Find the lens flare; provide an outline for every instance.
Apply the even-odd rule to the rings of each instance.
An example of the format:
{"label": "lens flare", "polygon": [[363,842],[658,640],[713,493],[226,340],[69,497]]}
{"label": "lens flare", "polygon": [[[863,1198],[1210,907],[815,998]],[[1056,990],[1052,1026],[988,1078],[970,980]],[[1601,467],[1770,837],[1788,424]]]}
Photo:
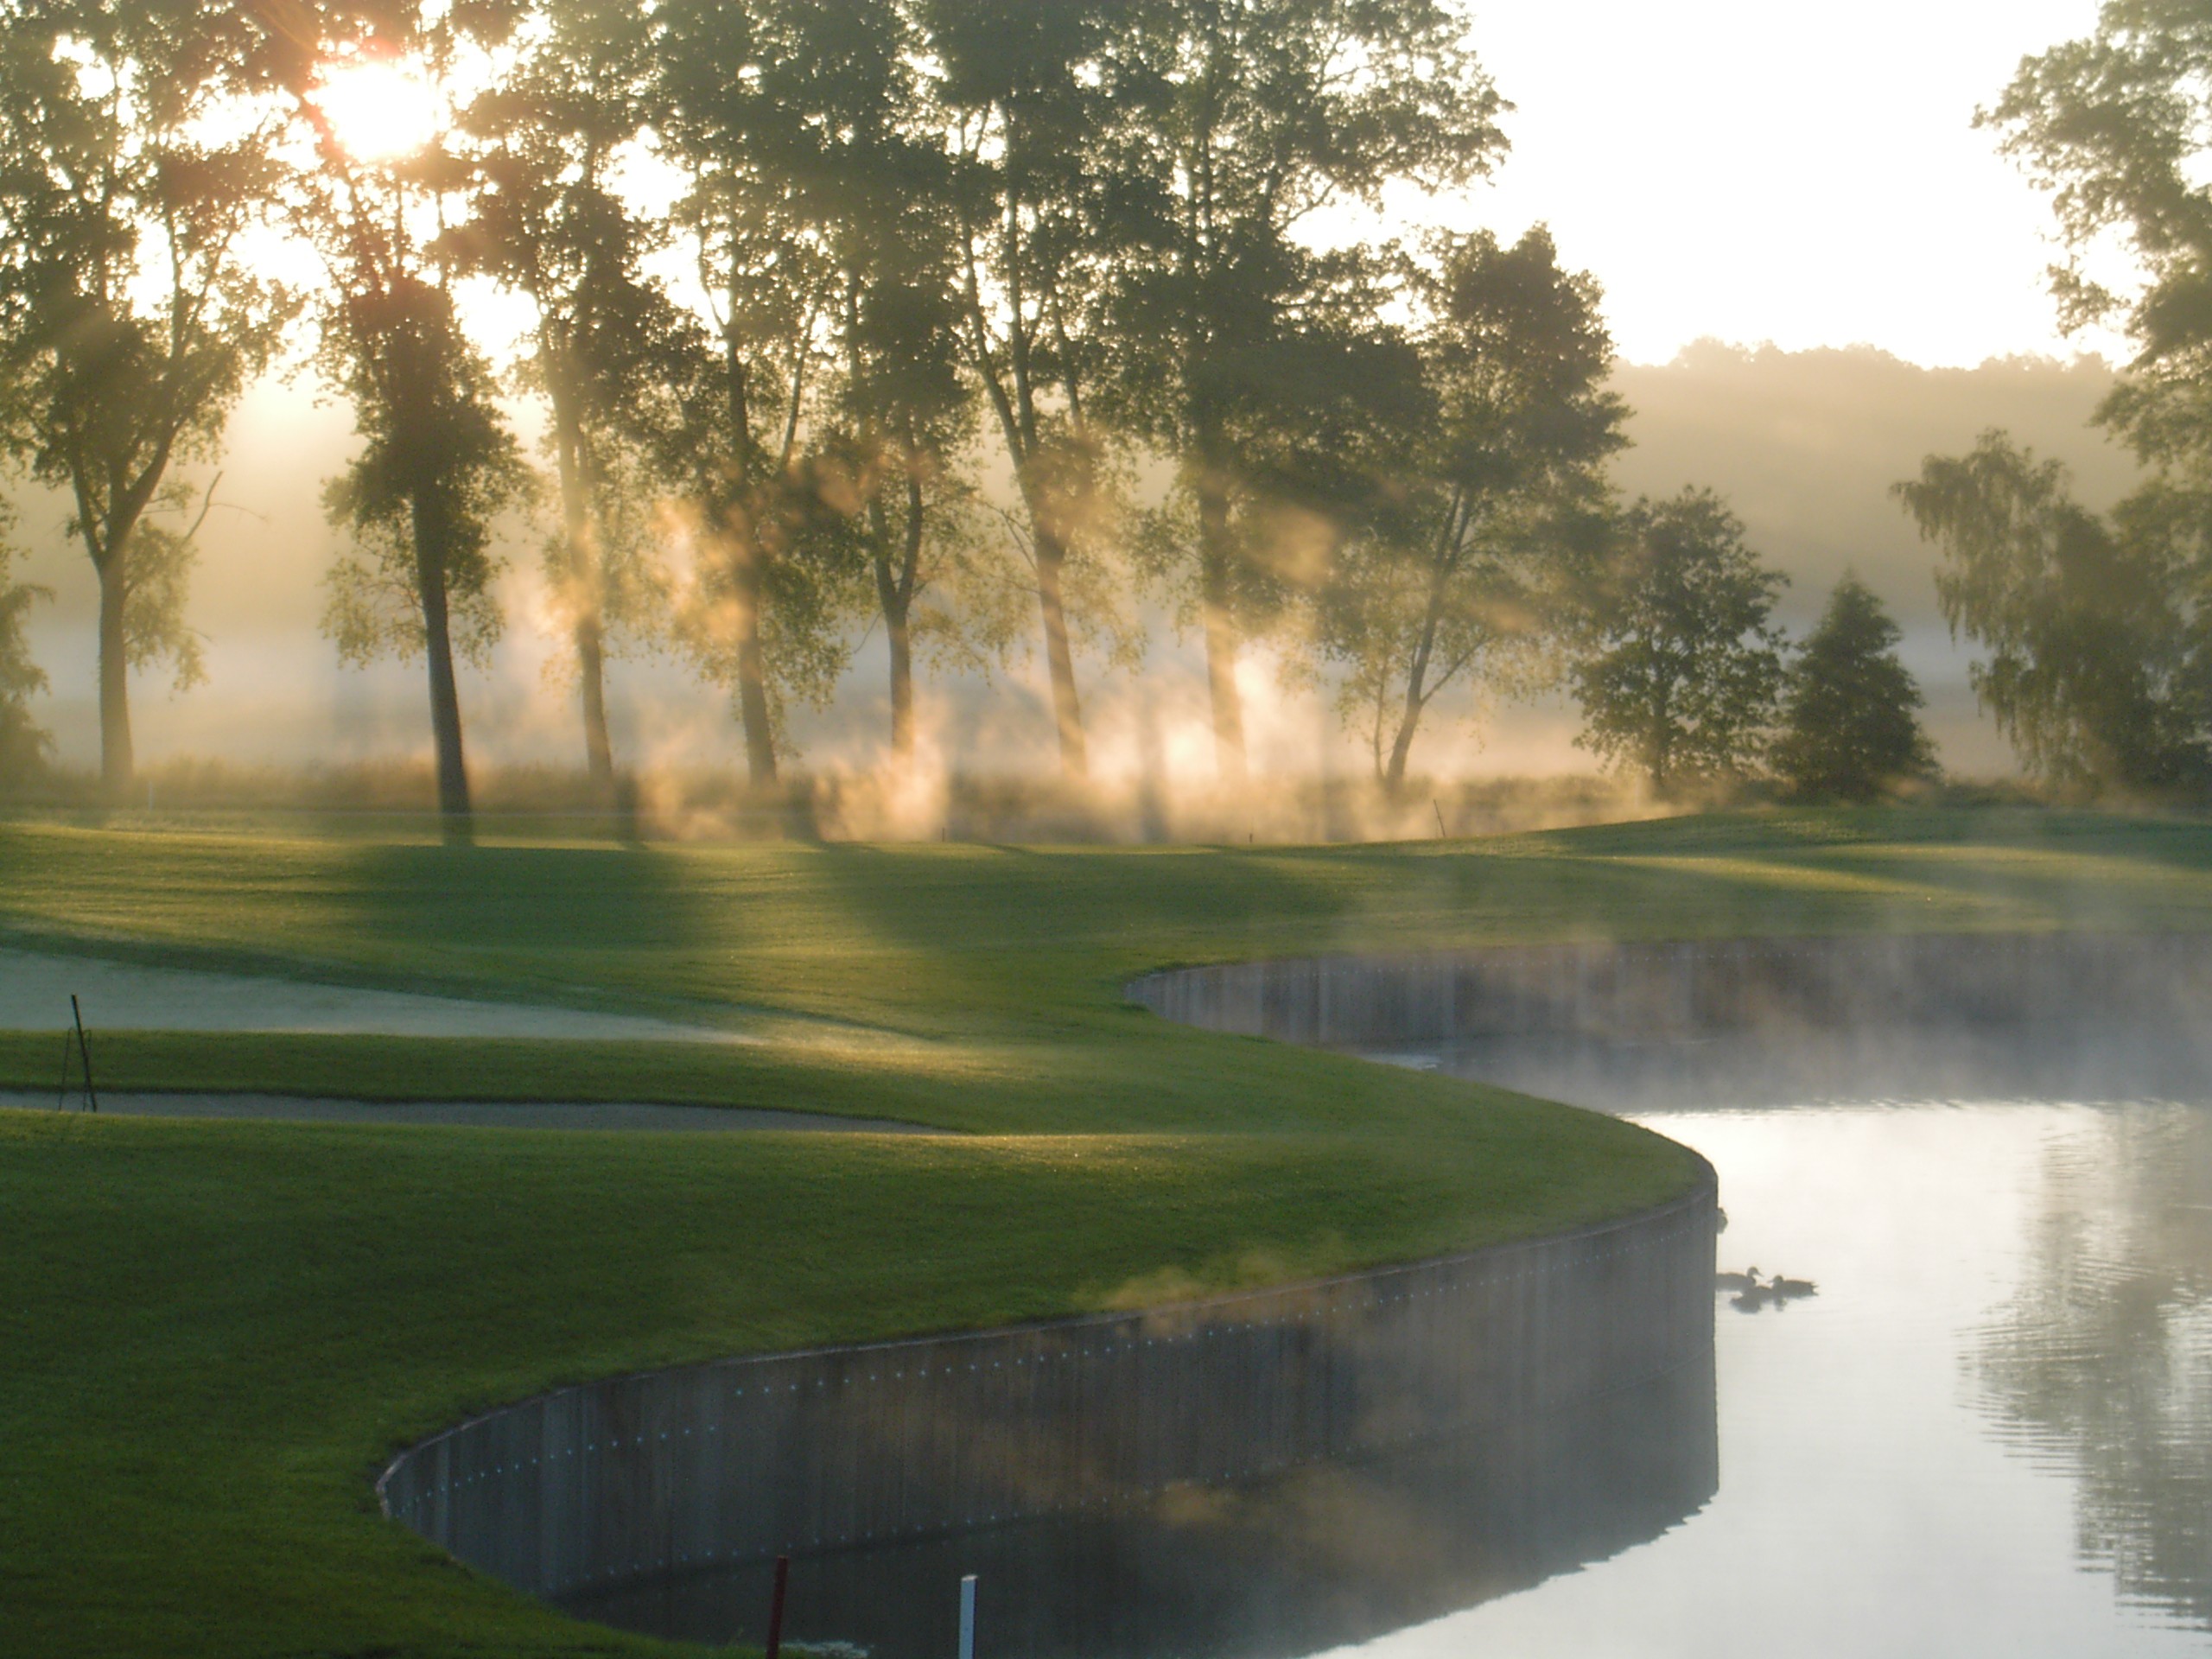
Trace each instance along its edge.
{"label": "lens flare", "polygon": [[392,161],[426,149],[440,131],[442,112],[438,95],[418,65],[396,59],[350,59],[329,64],[320,77],[315,99],[339,143],[356,160],[371,162]]}

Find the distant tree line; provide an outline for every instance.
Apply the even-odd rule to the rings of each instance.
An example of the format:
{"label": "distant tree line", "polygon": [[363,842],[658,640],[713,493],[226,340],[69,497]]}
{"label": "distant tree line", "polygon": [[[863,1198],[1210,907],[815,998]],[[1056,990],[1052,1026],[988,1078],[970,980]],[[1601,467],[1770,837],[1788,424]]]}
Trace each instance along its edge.
{"label": "distant tree line", "polygon": [[[308,340],[318,376],[351,401],[359,447],[326,500],[353,545],[330,575],[324,628],[348,663],[394,653],[425,664],[441,809],[461,834],[471,810],[458,664],[483,659],[505,626],[494,594],[517,523],[538,525],[594,781],[615,787],[606,678],[625,649],[675,650],[730,696],[755,785],[776,782],[791,706],[822,702],[880,626],[895,765],[913,756],[917,659],[988,665],[1036,641],[1065,773],[1089,769],[1079,645],[1133,662],[1132,582],[1199,635],[1220,776],[1245,775],[1244,661],[1264,645],[1325,683],[1394,788],[1437,701],[1573,690],[1593,751],[1670,791],[1775,765],[1806,790],[1864,795],[1929,769],[1892,624],[1851,583],[1793,667],[1770,618],[1777,586],[1710,493],[1622,504],[1605,470],[1625,441],[1597,283],[1561,265],[1548,234],[1367,235],[1395,193],[1464,187],[1500,162],[1503,104],[1444,0],[0,0],[0,443],[26,477],[59,490],[99,581],[102,776],[118,792],[133,775],[127,671],[160,664],[188,685],[202,670],[183,603],[212,491],[183,481],[214,464],[239,397]],[[0,569],[0,753],[33,754],[22,589]],[[385,143],[346,86],[417,92],[439,117],[416,142]],[[492,289],[525,319],[519,351],[495,359],[468,299]],[[511,418],[524,397],[543,413],[542,454],[529,454]],[[288,276],[277,245],[312,251],[314,276]]]}

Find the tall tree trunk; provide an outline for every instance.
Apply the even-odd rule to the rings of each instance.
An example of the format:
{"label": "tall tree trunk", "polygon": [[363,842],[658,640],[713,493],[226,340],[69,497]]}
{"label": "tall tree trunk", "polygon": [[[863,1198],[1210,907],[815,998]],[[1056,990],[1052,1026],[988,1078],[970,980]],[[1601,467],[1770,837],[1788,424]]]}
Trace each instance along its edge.
{"label": "tall tree trunk", "polygon": [[[760,458],[752,423],[747,369],[734,323],[725,331],[725,384],[738,487],[737,499],[724,509],[731,562],[732,587],[737,610],[736,667],[741,722],[746,741],[749,782],[756,790],[772,787],[778,778],[761,634],[761,619],[765,599],[765,557],[757,510],[761,504],[748,495],[759,480]],[[729,318],[741,315],[744,297],[740,273],[732,270]]]}
{"label": "tall tree trunk", "polygon": [[1055,722],[1064,773],[1077,781],[1088,776],[1087,745],[1082,721],[1065,605],[1062,575],[1067,553],[1058,536],[1046,530],[1033,510],[1032,518],[1039,599],[1046,647],[1046,658]]}
{"label": "tall tree trunk", "polygon": [[613,768],[604,693],[604,652],[602,626],[597,612],[578,615],[575,628],[575,645],[579,667],[582,710],[585,734],[588,779],[595,792],[604,798],[613,788]]}
{"label": "tall tree trunk", "polygon": [[734,537],[731,549],[733,588],[736,610],[736,664],[741,721],[746,741],[749,782],[757,789],[770,788],[779,780],[766,684],[761,630],[764,586],[757,538],[748,524]]}
{"label": "tall tree trunk", "polygon": [[134,785],[135,759],[128,701],[128,642],[125,626],[128,576],[123,542],[111,542],[106,556],[94,559],[100,586],[99,630],[99,690],[102,750],[102,781],[105,792],[113,800],[123,801]]}
{"label": "tall tree trunk", "polygon": [[1226,492],[1211,480],[1202,480],[1198,486],[1202,619],[1205,631],[1208,677],[1219,777],[1225,785],[1242,785],[1247,776],[1245,739],[1236,671],[1239,642],[1233,609],[1230,512]]}
{"label": "tall tree trunk", "polygon": [[1409,754],[1427,698],[1427,676],[1442,616],[1448,567],[1440,564],[1431,574],[1422,630],[1408,661],[1407,683],[1397,730],[1384,778],[1387,789],[1395,795],[1403,785]]}
{"label": "tall tree trunk", "polygon": [[925,534],[925,499],[920,480],[910,469],[906,486],[906,512],[898,564],[894,569],[888,545],[888,529],[879,507],[876,513],[874,572],[888,646],[892,756],[894,767],[902,779],[910,773],[915,747],[912,645],[911,609],[918,580],[920,551]]}
{"label": "tall tree trunk", "polygon": [[563,396],[553,400],[565,545],[588,778],[595,792],[604,799],[613,789],[613,764],[604,693],[604,629],[601,578],[594,514],[583,439],[569,399]]}
{"label": "tall tree trunk", "polygon": [[1394,795],[1402,789],[1407,770],[1410,749],[1416,734],[1420,713],[1419,708],[1409,699],[1402,718],[1390,751],[1384,779],[1386,789]]}
{"label": "tall tree trunk", "polygon": [[915,739],[910,620],[903,603],[893,614],[887,612],[886,619],[888,648],[892,753],[894,765],[902,778],[911,772],[915,749]]}
{"label": "tall tree trunk", "polygon": [[448,598],[446,580],[446,530],[436,507],[416,497],[412,510],[416,575],[423,620],[439,806],[445,837],[450,842],[467,842],[473,839],[473,813],[462,742],[462,728],[450,633]]}

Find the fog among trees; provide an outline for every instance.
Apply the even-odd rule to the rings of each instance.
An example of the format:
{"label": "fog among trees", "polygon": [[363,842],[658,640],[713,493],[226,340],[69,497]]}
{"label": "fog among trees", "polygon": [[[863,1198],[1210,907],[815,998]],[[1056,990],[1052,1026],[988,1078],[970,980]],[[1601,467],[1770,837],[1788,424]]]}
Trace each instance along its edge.
{"label": "fog among trees", "polygon": [[[732,769],[760,804],[823,771],[899,788],[959,772],[1208,787],[1345,772],[1402,804],[1425,779],[1579,769],[1574,747],[1668,799],[1762,777],[1788,664],[1821,594],[1854,569],[1930,699],[1940,764],[1970,776],[2010,765],[2089,787],[2195,772],[2056,763],[2036,734],[2082,717],[2063,696],[2042,723],[1994,693],[2041,664],[1987,611],[2006,550],[1898,481],[1984,432],[2062,464],[2086,515],[2123,496],[2118,545],[2140,535],[2144,493],[2088,419],[2171,468],[2188,380],[2163,301],[2131,315],[2155,372],[2121,384],[2092,360],[1924,371],[1867,349],[1789,353],[1699,343],[1664,366],[1618,365],[1604,284],[1541,220],[1509,233],[1481,223],[1483,188],[1509,157],[1510,104],[1479,55],[1479,29],[1444,0],[1170,0],[1041,9],[988,0],[416,0],[245,10],[198,0],[0,0],[0,446],[31,556],[1,594],[17,640],[11,717],[85,772],[85,578],[53,558],[77,543],[95,576],[99,795],[137,799],[139,705],[161,731],[149,755],[262,762],[434,760],[438,810],[461,837],[473,818],[470,758],[560,769],[613,807],[639,770]],[[2101,94],[2031,62],[1996,115],[2008,153],[2053,180],[2133,176],[2075,143],[2069,101]],[[2069,237],[2164,207],[2149,197],[2056,198]],[[2059,279],[2069,317],[2118,303],[2079,276]],[[2167,702],[2194,734],[2195,645]],[[2128,73],[2156,82],[2167,57],[2127,46]]]}
{"label": "fog among trees", "polygon": [[[1961,452],[1992,425],[2069,467],[2084,504],[2109,507],[2137,479],[2135,462],[2088,423],[2114,377],[2101,361],[2008,360],[1967,370],[1923,369],[1871,348],[1792,353],[1702,342],[1665,365],[1616,364],[1609,384],[1631,410],[1611,475],[1624,493],[1667,496],[1694,479],[1713,487],[1744,523],[1746,543],[1789,578],[1776,616],[1801,638],[1846,569],[1854,569],[1904,630],[1906,657],[1929,699],[1928,722],[1947,767],[1967,776],[2010,773],[2013,755],[1967,689],[1967,650],[1948,642],[1934,582],[1937,556],[1888,493],[1931,452]],[[204,527],[188,619],[204,649],[209,681],[187,696],[168,696],[165,677],[149,676],[136,710],[151,755],[186,753],[290,764],[417,753],[422,741],[418,677],[394,664],[340,675],[319,632],[325,574],[346,551],[322,517],[320,486],[353,453],[346,410],[273,381],[250,393],[232,435],[215,507]],[[24,618],[34,655],[54,683],[32,705],[73,764],[97,760],[97,709],[82,652],[99,606],[89,564],[60,536],[60,499],[22,492],[16,575],[54,591]],[[1057,737],[1038,661],[981,676],[955,654],[918,689],[940,762],[986,772],[1052,766]],[[471,754],[489,762],[573,765],[572,683],[551,640],[512,627],[480,671],[462,667],[473,708]],[[1573,709],[1559,700],[1504,705],[1472,721],[1446,698],[1416,765],[1439,775],[1585,770]],[[673,663],[627,661],[611,696],[615,719],[662,730],[639,760],[742,766],[743,747],[721,704]],[[1091,649],[1105,737],[1134,753],[1135,711],[1203,715],[1203,661],[1194,636],[1179,646],[1160,615],[1148,671],[1136,685]],[[791,729],[807,766],[866,766],[882,751],[890,724],[876,664],[859,662],[827,711],[795,710]],[[1255,745],[1255,766],[1313,768],[1323,715],[1313,693],[1300,693]],[[501,578],[507,608],[524,620],[561,614],[552,588],[525,557]],[[1367,763],[1362,733],[1333,733],[1332,766],[1349,774]],[[1211,759],[1195,741],[1182,761],[1200,772]]]}

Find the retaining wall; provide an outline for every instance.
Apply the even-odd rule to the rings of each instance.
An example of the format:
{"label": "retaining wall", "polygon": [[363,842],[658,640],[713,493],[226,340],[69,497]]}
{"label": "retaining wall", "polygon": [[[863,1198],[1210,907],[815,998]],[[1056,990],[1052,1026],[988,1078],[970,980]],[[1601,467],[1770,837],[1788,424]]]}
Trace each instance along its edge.
{"label": "retaining wall", "polygon": [[1135,982],[1126,994],[1166,1018],[1204,1028],[1322,1046],[1375,1048],[1500,1036],[1567,1035],[1618,1039],[1681,1037],[1758,1027],[1840,1028],[1885,1025],[1995,1024],[2120,1015],[2145,1020],[2200,1019],[2212,1006],[2212,938],[2203,935],[1882,935],[1624,944],[1603,942],[1392,956],[1326,957],[1166,970]]}
{"label": "retaining wall", "polygon": [[[1152,1312],[918,1341],[729,1360],[572,1387],[486,1414],[406,1451],[378,1482],[385,1512],[467,1562],[533,1594],[571,1602],[785,1553],[925,1539],[1016,1519],[1109,1513],[1175,1485],[1239,1483],[1325,1461],[1364,1457],[1479,1428],[1541,1440],[1537,1424],[1686,1367],[1710,1379],[1715,1192],[1710,1169],[1693,1192],[1671,1205],[1604,1226],[1402,1268]],[[1682,1021],[1751,1005],[1783,982],[1808,1004],[1848,976],[1840,960],[1777,977],[1770,946],[1531,949],[1395,961],[1322,960],[1166,972],[1137,982],[1129,994],[1173,1020],[1311,1043],[1410,1042],[1544,1022]]]}
{"label": "retaining wall", "polygon": [[1097,1319],[967,1336],[721,1362],[573,1387],[467,1422],[402,1454],[378,1484],[387,1513],[473,1565],[533,1594],[554,1597],[787,1551],[922,1537],[1016,1518],[1109,1510],[1179,1483],[1220,1484],[1546,1414],[1703,1358],[1712,1342],[1714,1195],[1710,1173],[1695,1192],[1663,1209],[1607,1226],[1426,1263],[1133,1316]]}

